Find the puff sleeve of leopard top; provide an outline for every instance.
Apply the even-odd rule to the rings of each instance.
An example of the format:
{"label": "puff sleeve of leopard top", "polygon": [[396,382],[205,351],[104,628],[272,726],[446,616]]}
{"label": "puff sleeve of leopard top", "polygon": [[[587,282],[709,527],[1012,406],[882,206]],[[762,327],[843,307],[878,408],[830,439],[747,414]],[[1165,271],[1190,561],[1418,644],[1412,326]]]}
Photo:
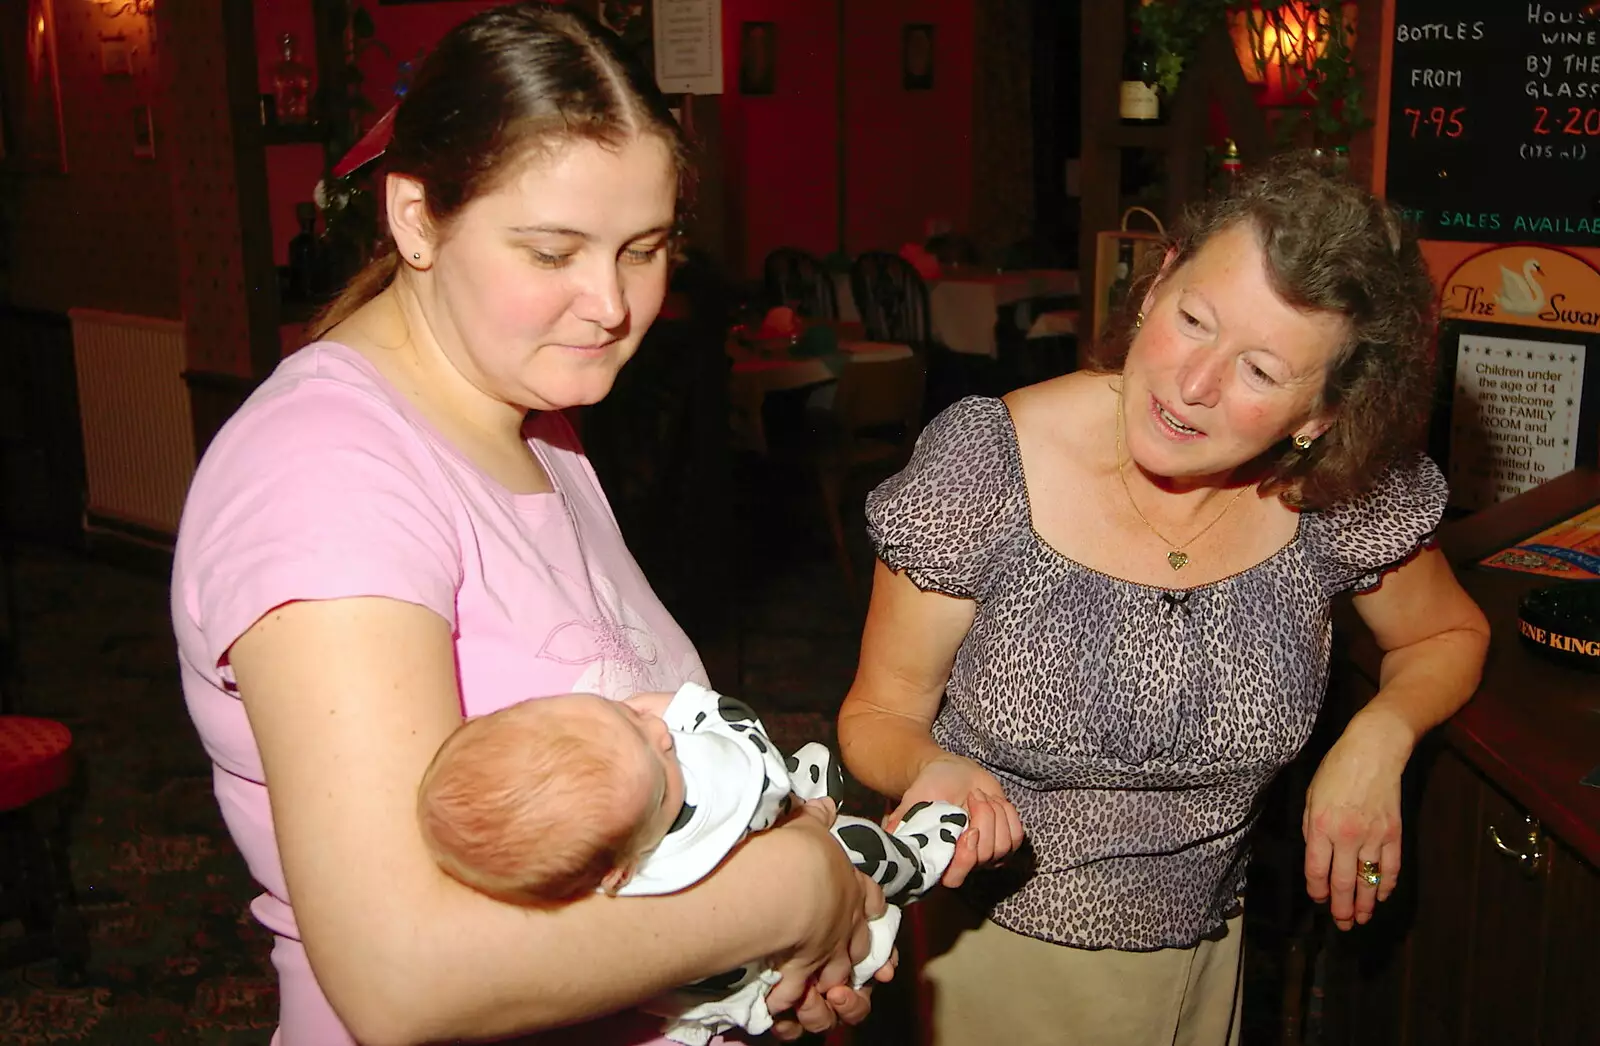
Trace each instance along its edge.
{"label": "puff sleeve of leopard top", "polygon": [[925,428],[905,469],[876,488],[868,499],[866,511],[869,536],[879,558],[894,571],[903,571],[921,589],[981,601],[992,564],[1014,538],[1029,528],[1025,489],[1012,446],[1011,423],[1005,403],[989,397],[968,397],[947,408]]}
{"label": "puff sleeve of leopard top", "polygon": [[1444,509],[1448,493],[1447,482],[1433,460],[1419,454],[1400,460],[1381,475],[1370,492],[1321,512],[1309,513],[1305,523],[1311,534],[1322,577],[1331,594],[1353,589],[1359,594],[1377,588],[1387,574],[1405,564],[1423,549],[1430,546]]}

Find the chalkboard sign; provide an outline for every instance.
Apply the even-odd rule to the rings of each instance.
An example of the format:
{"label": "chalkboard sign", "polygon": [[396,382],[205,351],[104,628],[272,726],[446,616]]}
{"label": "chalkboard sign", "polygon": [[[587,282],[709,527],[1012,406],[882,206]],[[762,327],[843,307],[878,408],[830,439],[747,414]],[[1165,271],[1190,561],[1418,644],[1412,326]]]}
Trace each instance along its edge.
{"label": "chalkboard sign", "polygon": [[1600,4],[1589,0],[1396,0],[1386,195],[1418,221],[1424,238],[1481,242],[1529,241],[1565,245],[1600,246]]}

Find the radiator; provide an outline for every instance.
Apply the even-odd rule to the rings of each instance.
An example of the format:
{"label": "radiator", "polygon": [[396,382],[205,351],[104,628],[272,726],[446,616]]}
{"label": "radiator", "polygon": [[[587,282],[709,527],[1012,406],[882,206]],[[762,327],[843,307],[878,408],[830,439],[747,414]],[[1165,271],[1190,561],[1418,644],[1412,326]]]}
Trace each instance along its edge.
{"label": "radiator", "polygon": [[186,364],[182,322],[82,309],[69,309],[86,465],[87,510],[92,520],[126,524],[166,537],[176,534],[186,492],[195,468],[195,451],[188,390],[182,375]]}

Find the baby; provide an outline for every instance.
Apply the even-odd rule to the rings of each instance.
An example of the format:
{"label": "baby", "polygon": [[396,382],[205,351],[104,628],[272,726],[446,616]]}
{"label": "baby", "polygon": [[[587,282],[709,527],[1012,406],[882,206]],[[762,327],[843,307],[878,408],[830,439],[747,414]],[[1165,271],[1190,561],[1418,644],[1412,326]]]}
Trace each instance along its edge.
{"label": "baby", "polygon": [[[784,761],[748,705],[688,683],[675,694],[645,694],[620,702],[582,693],[530,700],[464,723],[441,747],[421,782],[418,806],[423,835],[443,870],[477,890],[513,903],[549,905],[598,891],[614,895],[660,895],[687,888],[711,872],[748,833],[770,827],[799,800],[841,796],[842,776],[826,747],[812,742]],[[871,924],[872,952],[853,970],[855,986],[865,984],[890,956],[901,909],[938,883],[969,820],[963,810],[946,802],[915,805],[892,834],[867,819],[840,815],[831,830],[857,868],[880,884],[891,907]],[[667,1018],[667,1037],[694,1046],[735,1027],[759,1034],[772,1024],[764,999],[779,975],[765,964],[752,964],[677,990],[649,1007]]]}

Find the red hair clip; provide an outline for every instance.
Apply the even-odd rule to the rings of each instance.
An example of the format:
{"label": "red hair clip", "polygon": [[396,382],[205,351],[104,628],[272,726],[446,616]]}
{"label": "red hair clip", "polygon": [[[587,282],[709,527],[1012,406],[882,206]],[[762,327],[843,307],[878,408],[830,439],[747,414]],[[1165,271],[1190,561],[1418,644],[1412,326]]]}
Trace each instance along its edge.
{"label": "red hair clip", "polygon": [[396,105],[383,114],[374,124],[346,153],[333,167],[332,173],[335,178],[343,178],[383,155],[392,139],[393,123],[397,109]]}

